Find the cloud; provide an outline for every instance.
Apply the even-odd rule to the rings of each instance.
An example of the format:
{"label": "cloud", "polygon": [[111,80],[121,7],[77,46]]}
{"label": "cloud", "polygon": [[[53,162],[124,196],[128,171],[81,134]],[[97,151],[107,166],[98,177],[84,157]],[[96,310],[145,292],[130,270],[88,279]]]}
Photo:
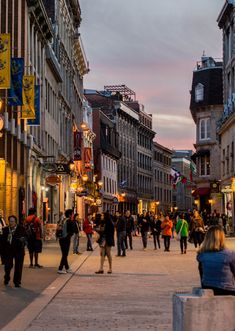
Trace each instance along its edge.
{"label": "cloud", "polygon": [[[176,149],[178,145],[185,143],[184,148],[191,148],[195,137],[195,126],[189,109],[191,84],[193,70],[204,49],[207,55],[218,58],[222,56],[222,34],[217,25],[216,20],[224,4],[224,0],[199,0],[195,1],[183,0],[170,0],[166,1],[158,0],[80,0],[83,20],[81,27],[81,32],[87,55],[90,63],[91,71],[85,78],[85,88],[102,89],[104,85],[119,84],[125,84],[136,92],[137,98],[144,105],[147,112],[153,114],[153,124],[156,131],[158,140],[169,141]],[[171,132],[165,133],[167,124]],[[170,117],[175,119],[173,124],[169,121]],[[174,138],[167,139],[167,135]]]}

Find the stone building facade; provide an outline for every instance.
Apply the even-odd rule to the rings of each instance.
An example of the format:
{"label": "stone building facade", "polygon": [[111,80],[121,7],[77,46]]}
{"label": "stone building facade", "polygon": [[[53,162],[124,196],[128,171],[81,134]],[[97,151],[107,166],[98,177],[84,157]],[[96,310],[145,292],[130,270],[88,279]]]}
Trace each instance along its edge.
{"label": "stone building facade", "polygon": [[196,188],[193,193],[197,205],[200,211],[205,209],[209,212],[214,209],[221,213],[222,204],[221,197],[218,190],[211,190],[212,186],[215,185],[219,186],[220,174],[220,163],[217,162],[220,158],[220,154],[219,143],[216,129],[217,123],[220,118],[223,111],[222,67],[222,62],[215,60],[211,57],[203,55],[201,59],[197,64],[196,68],[193,72],[193,76],[191,93],[190,108],[192,116],[196,125],[196,144],[195,142],[196,153],[191,157],[197,167],[197,175],[195,178]]}
{"label": "stone building facade", "polygon": [[235,8],[234,1],[229,0],[225,3],[220,13],[217,21],[219,28],[222,30],[223,36],[223,100],[224,106],[223,113],[217,126],[217,132],[219,137],[220,145],[221,177],[221,189],[223,200],[223,211],[228,218],[231,233],[234,233],[235,229],[235,194],[234,196],[235,188],[235,158],[234,160],[235,151],[234,147],[235,143],[235,73],[235,30],[234,26]]}
{"label": "stone building facade", "polygon": [[170,211],[172,206],[172,186],[170,174],[171,174],[172,158],[172,151],[158,143],[154,141],[153,146],[153,176],[154,190],[153,188],[154,196],[154,202],[151,209],[156,213],[161,212],[165,213]]}

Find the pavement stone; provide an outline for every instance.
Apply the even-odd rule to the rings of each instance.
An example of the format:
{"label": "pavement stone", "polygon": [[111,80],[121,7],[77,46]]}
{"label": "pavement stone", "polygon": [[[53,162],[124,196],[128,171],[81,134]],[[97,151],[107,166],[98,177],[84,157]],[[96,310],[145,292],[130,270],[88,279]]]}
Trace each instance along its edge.
{"label": "pavement stone", "polygon": [[[53,283],[44,291],[42,297],[37,299],[22,312],[9,324],[2,331],[25,330],[29,331],[58,330],[78,330],[82,331],[111,330],[151,330],[164,331],[172,330],[172,294],[176,292],[191,292],[192,287],[200,286],[196,258],[196,250],[190,244],[187,254],[180,255],[179,242],[172,240],[170,253],[162,250],[153,250],[152,242],[146,251],[142,250],[141,238],[134,238],[134,251],[127,251],[127,257],[114,257],[117,249],[113,248],[113,274],[109,275],[106,273],[108,268],[107,261],[105,265],[105,274],[98,275],[94,273],[99,267],[99,251],[98,247],[93,253],[83,254],[83,259],[72,266],[75,273],[67,279],[68,275],[59,275],[56,281],[60,283],[48,301],[48,293],[53,286]],[[235,240],[227,239],[228,246],[235,249]],[[30,319],[30,313],[35,305],[39,307],[34,312],[34,317]],[[40,304],[36,304],[38,300],[42,300]]]}

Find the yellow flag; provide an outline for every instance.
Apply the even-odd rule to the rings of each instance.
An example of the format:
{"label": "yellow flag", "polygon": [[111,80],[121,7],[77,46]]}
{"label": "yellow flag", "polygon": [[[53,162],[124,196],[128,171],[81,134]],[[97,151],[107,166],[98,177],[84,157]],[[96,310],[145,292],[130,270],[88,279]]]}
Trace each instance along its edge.
{"label": "yellow flag", "polygon": [[21,118],[26,119],[34,119],[36,118],[35,111],[35,76],[31,75],[24,75],[23,78],[23,95],[22,93],[23,100],[22,113]]}
{"label": "yellow flag", "polygon": [[10,83],[10,76],[11,72],[10,67],[11,59],[10,61],[11,55],[11,43],[10,34],[0,34],[0,89],[9,89],[11,84]]}

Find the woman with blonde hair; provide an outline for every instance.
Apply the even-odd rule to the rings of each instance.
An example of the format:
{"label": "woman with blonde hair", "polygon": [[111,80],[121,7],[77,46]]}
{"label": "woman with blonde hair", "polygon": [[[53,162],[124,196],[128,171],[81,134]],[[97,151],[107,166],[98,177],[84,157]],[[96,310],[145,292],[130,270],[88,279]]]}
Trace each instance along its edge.
{"label": "woman with blonde hair", "polygon": [[202,288],[207,289],[212,289],[215,295],[235,295],[235,252],[230,250],[226,248],[225,243],[225,235],[222,227],[216,225],[209,228],[206,234],[203,242],[198,250],[197,259],[199,263],[199,270],[201,281]]}

